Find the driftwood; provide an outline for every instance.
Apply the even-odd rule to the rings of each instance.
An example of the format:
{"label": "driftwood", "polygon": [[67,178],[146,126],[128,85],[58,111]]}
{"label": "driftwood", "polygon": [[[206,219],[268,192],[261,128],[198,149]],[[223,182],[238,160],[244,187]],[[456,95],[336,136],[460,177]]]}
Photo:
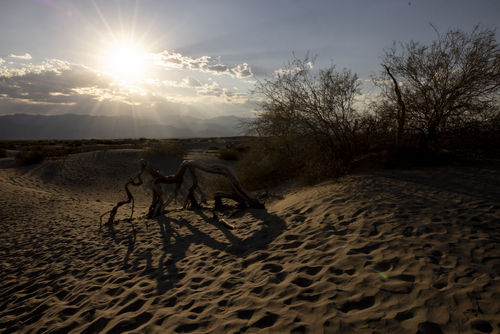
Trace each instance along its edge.
{"label": "driftwood", "polygon": [[[134,198],[129,188],[130,185],[135,186],[143,185],[142,176],[144,173],[148,174],[153,178],[152,183],[152,201],[148,211],[147,217],[152,218],[162,214],[165,207],[178,197],[179,190],[182,185],[186,171],[188,170],[192,179],[192,183],[184,200],[183,205],[184,209],[190,208],[195,209],[201,207],[195,196],[195,191],[198,191],[201,197],[201,202],[206,203],[206,197],[199,185],[196,170],[212,174],[221,175],[227,178],[231,185],[232,192],[217,192],[214,197],[215,201],[215,209],[222,207],[222,199],[225,198],[233,200],[237,202],[240,208],[264,208],[264,205],[255,197],[243,188],[237,176],[232,169],[226,166],[214,164],[207,164],[199,161],[191,160],[186,160],[182,162],[176,174],[166,176],[162,174],[157,170],[153,169],[151,165],[143,159],[141,159],[141,169],[139,173],[125,184],[125,189],[127,196],[127,200],[118,202],[111,210],[101,215],[101,226],[103,216],[109,213],[109,218],[106,224],[112,224],[119,208],[125,204],[132,203],[132,209],[130,219],[132,223],[132,219],[134,204]],[[175,184],[174,192],[165,200],[163,195],[162,184]]]}
{"label": "driftwood", "polygon": [[109,214],[108,221],[104,224],[112,224],[119,208],[126,204],[131,203],[131,212],[129,220],[131,224],[134,231],[136,230],[133,224],[132,219],[134,211],[134,205],[135,203],[134,198],[129,188],[130,185],[137,186],[144,184],[141,177],[142,173],[142,169],[141,172],[133,178],[132,178],[126,183],[124,187],[127,195],[127,200],[121,201],[116,204],[111,210],[104,213],[100,216],[100,230],[102,227],[102,220],[105,215]]}

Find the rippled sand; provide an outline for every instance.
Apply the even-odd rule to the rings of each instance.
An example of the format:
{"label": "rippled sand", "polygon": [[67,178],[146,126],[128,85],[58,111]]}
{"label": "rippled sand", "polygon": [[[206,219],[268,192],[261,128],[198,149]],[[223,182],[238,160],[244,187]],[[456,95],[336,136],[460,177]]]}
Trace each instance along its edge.
{"label": "rippled sand", "polygon": [[[0,332],[46,332],[55,333],[134,332],[253,333],[257,332],[330,333],[475,333],[500,332],[500,170],[492,168],[455,167],[404,171],[379,171],[349,176],[313,187],[293,190],[269,202],[266,210],[245,210],[233,216],[219,214],[236,228],[229,230],[214,217],[210,208],[190,212],[174,205],[163,217],[150,220],[143,218],[149,202],[147,190],[138,188],[133,233],[130,223],[123,220],[131,212],[125,207],[119,214],[120,222],[111,229],[106,227],[99,233],[99,216],[124,197],[123,183],[136,173],[139,153],[133,149],[84,153],[30,167],[16,168],[4,158],[0,170]],[[175,171],[179,161],[172,159],[159,164],[165,174]]]}

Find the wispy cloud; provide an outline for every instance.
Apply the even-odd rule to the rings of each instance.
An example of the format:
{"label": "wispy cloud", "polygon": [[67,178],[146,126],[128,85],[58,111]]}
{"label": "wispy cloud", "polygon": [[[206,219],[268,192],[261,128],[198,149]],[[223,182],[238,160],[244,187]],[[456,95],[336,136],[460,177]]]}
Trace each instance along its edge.
{"label": "wispy cloud", "polygon": [[8,55],[8,57],[17,59],[28,60],[32,59],[32,56],[28,53],[23,54],[25,55],[16,55],[11,53],[11,54]]}
{"label": "wispy cloud", "polygon": [[220,75],[227,75],[239,78],[246,78],[254,76],[248,63],[244,63],[232,66],[224,64],[215,58],[208,56],[204,56],[196,58],[185,56],[177,52],[169,50],[168,50],[155,54],[150,55],[155,61],[155,65],[162,66],[169,68],[184,69],[195,70]]}
{"label": "wispy cloud", "polygon": [[165,87],[189,89],[195,92],[194,96],[187,96],[182,97],[178,96],[174,97],[178,101],[183,101],[186,103],[228,103],[239,104],[244,103],[249,99],[248,94],[239,92],[236,87],[230,88],[220,86],[220,84],[215,81],[210,79],[206,82],[201,81],[193,77],[187,77],[180,81],[163,81],[162,83]]}

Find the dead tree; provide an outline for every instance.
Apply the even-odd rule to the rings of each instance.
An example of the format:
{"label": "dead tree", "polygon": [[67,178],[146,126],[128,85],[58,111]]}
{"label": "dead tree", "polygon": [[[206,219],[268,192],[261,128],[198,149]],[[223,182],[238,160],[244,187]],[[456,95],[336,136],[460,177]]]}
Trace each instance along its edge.
{"label": "dead tree", "polygon": [[129,219],[132,225],[133,230],[136,231],[132,221],[132,217],[134,212],[134,198],[129,188],[130,185],[137,186],[142,185],[143,181],[141,177],[143,171],[141,168],[141,172],[133,178],[132,178],[126,183],[124,187],[127,195],[127,200],[121,201],[116,204],[111,210],[104,213],[100,216],[100,230],[102,227],[102,219],[106,214],[110,214],[108,220],[105,224],[112,224],[119,208],[126,204],[131,203],[131,213]]}
{"label": "dead tree", "polygon": [[[234,171],[226,166],[214,164],[207,164],[200,161],[190,160],[186,160],[182,162],[176,174],[167,176],[163,176],[157,171],[153,170],[149,164],[143,160],[142,163],[144,169],[154,177],[153,184],[153,199],[148,212],[148,217],[154,217],[160,214],[167,205],[178,196],[178,192],[183,182],[186,171],[189,170],[192,180],[192,184],[184,201],[183,208],[199,208],[200,206],[195,196],[195,191],[198,190],[201,196],[201,201],[205,202],[207,198],[199,186],[196,170],[199,170],[211,174],[221,175],[227,178],[231,185],[232,192],[217,192],[215,195],[215,208],[220,208],[223,198],[231,199],[237,202],[240,207],[261,208],[265,207],[259,200],[244,189]],[[165,201],[163,199],[163,193],[161,188],[161,184],[176,184],[173,194]]]}
{"label": "dead tree", "polygon": [[[152,201],[149,207],[147,217],[152,218],[162,214],[165,207],[178,197],[179,190],[183,183],[185,174],[188,169],[192,179],[192,183],[184,200],[183,205],[184,209],[190,208],[195,209],[200,207],[195,195],[195,191],[199,192],[202,202],[206,202],[206,197],[199,185],[196,170],[202,171],[206,173],[220,175],[226,177],[231,184],[232,192],[217,192],[214,197],[215,201],[215,210],[221,207],[223,198],[231,199],[237,202],[240,208],[254,208],[261,209],[265,206],[255,197],[243,188],[237,176],[233,170],[226,166],[214,164],[207,164],[199,161],[191,160],[186,160],[182,162],[176,174],[166,176],[160,173],[160,171],[153,169],[149,163],[141,158],[141,169],[138,175],[126,183],[125,188],[127,195],[127,200],[118,202],[111,210],[101,215],[101,224],[103,215],[110,214],[107,224],[112,224],[118,209],[125,204],[132,203],[132,208],[131,219],[133,214],[134,199],[132,194],[129,189],[129,185],[138,186],[143,184],[142,177],[143,174],[148,174],[153,178],[152,183]],[[172,194],[165,201],[162,186],[163,184],[175,184],[175,188]]]}

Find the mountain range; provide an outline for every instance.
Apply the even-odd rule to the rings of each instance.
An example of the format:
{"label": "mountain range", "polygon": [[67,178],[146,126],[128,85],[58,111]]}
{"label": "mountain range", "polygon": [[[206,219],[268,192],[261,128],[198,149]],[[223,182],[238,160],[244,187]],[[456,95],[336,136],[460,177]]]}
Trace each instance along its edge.
{"label": "mountain range", "polygon": [[222,137],[243,135],[245,130],[242,124],[250,119],[234,116],[223,116],[206,119],[200,119],[188,116],[170,116],[166,119],[158,121],[145,118],[136,118],[128,116],[102,116],[67,114],[56,115],[13,114],[0,116],[0,140],[45,139],[88,139],[137,138],[141,137],[150,138],[180,138],[203,137]]}

